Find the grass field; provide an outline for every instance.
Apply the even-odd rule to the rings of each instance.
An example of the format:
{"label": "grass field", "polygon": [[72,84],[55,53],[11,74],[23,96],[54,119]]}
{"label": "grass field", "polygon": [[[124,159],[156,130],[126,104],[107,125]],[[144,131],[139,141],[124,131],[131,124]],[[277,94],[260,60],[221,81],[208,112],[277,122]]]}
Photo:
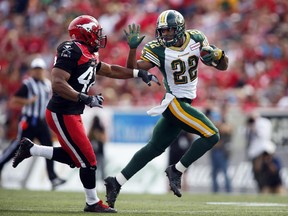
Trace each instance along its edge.
{"label": "grass field", "polygon": [[[116,204],[118,211],[117,216],[145,216],[159,216],[196,215],[202,216],[206,215],[213,216],[223,215],[232,216],[259,216],[265,216],[269,215],[278,216],[288,216],[288,196],[266,195],[242,195],[206,194],[197,194],[187,193],[182,196],[182,198],[178,198],[171,193],[164,195],[140,194],[120,194]],[[39,216],[43,215],[48,216],[61,216],[67,215],[71,216],[93,214],[93,213],[83,213],[84,201],[84,193],[78,192],[41,191],[12,190],[0,189],[0,216]],[[105,200],[104,194],[99,194],[99,197]]]}

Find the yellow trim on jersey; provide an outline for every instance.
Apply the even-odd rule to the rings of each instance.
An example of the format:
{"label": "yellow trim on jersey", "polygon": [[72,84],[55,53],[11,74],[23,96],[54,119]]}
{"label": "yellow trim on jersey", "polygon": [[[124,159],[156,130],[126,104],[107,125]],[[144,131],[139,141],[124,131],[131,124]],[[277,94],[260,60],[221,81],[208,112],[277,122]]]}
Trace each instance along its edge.
{"label": "yellow trim on jersey", "polygon": [[185,50],[189,43],[191,38],[189,33],[186,31],[185,34],[186,38],[185,36],[185,41],[181,47],[178,47],[172,46],[168,48],[171,49],[175,51],[181,51]]}
{"label": "yellow trim on jersey", "polygon": [[145,61],[148,62],[152,62],[150,60],[142,56],[140,56],[140,59]]}
{"label": "yellow trim on jersey", "polygon": [[194,129],[198,131],[206,137],[207,137],[211,136],[215,134],[216,133],[201,121],[198,119],[192,116],[184,110],[182,108],[176,98],[174,98],[172,102],[169,104],[169,108],[170,110],[174,115],[177,118],[181,121],[188,125]]}

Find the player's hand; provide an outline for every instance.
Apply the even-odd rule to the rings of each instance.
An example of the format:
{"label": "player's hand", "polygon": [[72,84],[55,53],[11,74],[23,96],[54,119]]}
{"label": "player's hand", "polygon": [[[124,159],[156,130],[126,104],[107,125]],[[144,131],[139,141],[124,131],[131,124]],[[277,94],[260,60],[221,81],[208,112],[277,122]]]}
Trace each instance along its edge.
{"label": "player's hand", "polygon": [[104,98],[101,94],[93,95],[94,96],[89,96],[83,93],[79,93],[78,98],[80,99],[77,101],[82,102],[87,105],[91,107],[92,109],[92,107],[96,107],[103,108],[102,103],[103,105]]}
{"label": "player's hand", "polygon": [[218,48],[214,45],[210,45],[202,48],[200,54],[201,57],[200,57],[203,62],[208,65],[213,65],[213,63],[217,64],[217,62],[221,59],[222,55],[222,50]]}
{"label": "player's hand", "polygon": [[159,85],[161,85],[157,77],[154,75],[145,70],[141,69],[134,69],[135,72],[134,73],[136,72],[136,75],[133,76],[137,77],[141,77],[143,81],[144,82],[149,86],[151,86],[151,81],[152,81],[158,84]]}
{"label": "player's hand", "polygon": [[91,100],[92,101],[88,104],[92,109],[92,107],[96,107],[103,108],[102,103],[103,105],[104,97],[100,94],[102,93],[95,95],[94,96],[90,96]]}
{"label": "player's hand", "polygon": [[138,47],[139,45],[143,40],[145,36],[139,37],[140,31],[140,25],[137,25],[137,28],[135,24],[131,24],[133,25],[128,25],[129,30],[129,34],[124,28],[124,32],[126,36],[127,40],[127,42],[130,48],[133,49]]}

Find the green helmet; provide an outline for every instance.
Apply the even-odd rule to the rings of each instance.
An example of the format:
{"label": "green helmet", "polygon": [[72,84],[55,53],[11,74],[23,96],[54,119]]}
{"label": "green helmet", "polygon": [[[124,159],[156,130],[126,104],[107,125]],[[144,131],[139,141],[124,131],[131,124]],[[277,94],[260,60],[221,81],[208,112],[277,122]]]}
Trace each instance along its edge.
{"label": "green helmet", "polygon": [[[178,41],[180,39],[184,36],[185,30],[185,21],[183,17],[178,11],[172,10],[166,10],[160,14],[157,20],[156,33],[155,32],[156,38],[160,44],[167,47],[174,46]],[[175,33],[173,39],[167,38],[164,36],[162,36],[162,29],[166,29],[168,28],[173,28],[175,29]]]}

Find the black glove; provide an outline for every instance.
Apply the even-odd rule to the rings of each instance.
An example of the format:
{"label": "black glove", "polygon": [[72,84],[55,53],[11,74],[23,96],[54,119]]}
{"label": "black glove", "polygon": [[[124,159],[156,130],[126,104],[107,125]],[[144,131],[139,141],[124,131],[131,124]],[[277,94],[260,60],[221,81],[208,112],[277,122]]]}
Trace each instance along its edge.
{"label": "black glove", "polygon": [[79,93],[78,97],[78,101],[81,102],[82,102],[87,105],[91,107],[92,109],[92,107],[96,107],[103,108],[102,104],[104,100],[104,98],[101,94],[90,96],[83,93]]}
{"label": "black glove", "polygon": [[153,81],[159,85],[161,85],[157,77],[154,75],[145,70],[141,69],[134,69],[133,71],[134,77],[141,77],[144,82],[149,86],[151,86],[151,81]]}

